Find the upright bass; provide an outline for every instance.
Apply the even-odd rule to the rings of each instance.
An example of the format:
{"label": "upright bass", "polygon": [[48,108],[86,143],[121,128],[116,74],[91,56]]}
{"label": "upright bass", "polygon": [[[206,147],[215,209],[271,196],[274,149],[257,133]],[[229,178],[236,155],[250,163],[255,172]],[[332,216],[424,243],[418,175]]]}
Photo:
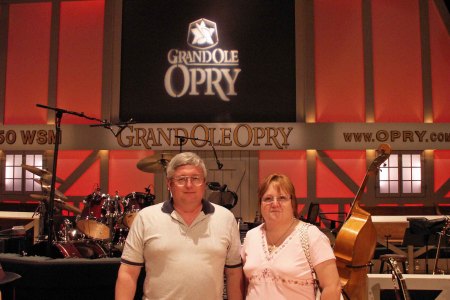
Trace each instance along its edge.
{"label": "upright bass", "polygon": [[340,277],[344,295],[349,299],[366,299],[367,295],[366,286],[368,269],[374,254],[376,243],[376,231],[371,219],[371,215],[359,206],[359,202],[368,180],[369,175],[376,175],[382,163],[388,159],[391,151],[390,146],[386,144],[382,144],[377,150],[379,154],[371,164],[368,169],[361,185],[351,205],[349,213],[336,238],[334,249],[338,271]]}

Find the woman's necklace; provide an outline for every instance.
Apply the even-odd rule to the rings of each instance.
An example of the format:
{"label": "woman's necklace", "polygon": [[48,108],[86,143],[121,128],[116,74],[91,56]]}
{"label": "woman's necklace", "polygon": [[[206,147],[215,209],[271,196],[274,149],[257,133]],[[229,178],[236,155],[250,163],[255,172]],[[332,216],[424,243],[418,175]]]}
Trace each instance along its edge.
{"label": "woman's necklace", "polygon": [[283,240],[290,230],[294,224],[296,220],[294,217],[290,225],[284,233],[273,243],[269,243],[269,241],[267,235],[267,229],[266,232],[266,237],[268,248],[269,253],[271,253],[277,249],[278,247],[277,245]]}

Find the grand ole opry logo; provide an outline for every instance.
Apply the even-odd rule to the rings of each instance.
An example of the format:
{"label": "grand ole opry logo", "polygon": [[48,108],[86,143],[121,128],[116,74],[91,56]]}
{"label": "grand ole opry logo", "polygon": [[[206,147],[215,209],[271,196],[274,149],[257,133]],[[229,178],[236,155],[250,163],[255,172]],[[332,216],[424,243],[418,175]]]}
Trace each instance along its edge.
{"label": "grand ole opry logo", "polygon": [[223,49],[216,47],[219,43],[219,37],[216,23],[204,18],[202,18],[188,24],[187,44],[193,50],[177,49],[170,49],[167,54],[167,59],[170,65],[165,74],[164,83],[167,94],[175,98],[179,98],[186,95],[195,96],[204,95],[218,97],[223,101],[230,101],[230,97],[237,95],[235,85],[241,70],[239,66],[239,51]]}

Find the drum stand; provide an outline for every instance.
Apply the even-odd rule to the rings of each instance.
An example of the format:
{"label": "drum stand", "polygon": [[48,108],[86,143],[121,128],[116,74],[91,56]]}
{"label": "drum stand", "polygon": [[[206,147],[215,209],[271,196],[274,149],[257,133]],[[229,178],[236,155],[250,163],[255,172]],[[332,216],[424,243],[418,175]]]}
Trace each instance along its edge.
{"label": "drum stand", "polygon": [[437,249],[436,248],[436,253],[434,265],[432,274],[434,275],[439,272],[440,273],[444,274],[445,273],[438,269],[438,260],[439,260],[441,244],[443,236],[449,237],[447,232],[450,227],[450,218],[446,217],[446,222],[444,226],[441,231],[441,232],[436,233],[439,235]]}
{"label": "drum stand", "polygon": [[46,211],[47,211],[46,205],[45,203],[41,201],[38,205],[33,215],[33,218],[35,215],[39,215],[39,227],[38,240],[34,242],[38,242],[43,241],[47,239],[48,235],[46,231],[47,215]]}
{"label": "drum stand", "polygon": [[[116,192],[116,195],[112,201],[113,201],[113,205],[111,205],[110,201],[112,200],[108,199],[106,215],[106,220],[108,224],[110,236],[106,243],[107,256],[110,257],[115,257],[114,254],[114,243],[115,231],[115,227],[120,216],[119,209],[119,205],[120,197],[119,197]],[[111,211],[111,207],[113,207],[113,211]]]}
{"label": "drum stand", "polygon": [[113,257],[113,245],[114,231],[113,216],[109,215],[106,217],[106,221],[108,222],[109,233],[109,237],[104,243],[104,247],[106,251],[108,257]]}

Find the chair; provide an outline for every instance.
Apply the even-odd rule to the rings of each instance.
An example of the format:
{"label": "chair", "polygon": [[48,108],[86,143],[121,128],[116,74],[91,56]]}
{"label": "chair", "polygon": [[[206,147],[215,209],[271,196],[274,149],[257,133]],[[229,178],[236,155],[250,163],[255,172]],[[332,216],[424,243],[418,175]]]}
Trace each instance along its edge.
{"label": "chair", "polygon": [[[347,218],[347,213],[345,212],[323,212],[319,213],[319,219],[320,221],[324,221],[325,225],[328,225],[325,223],[329,222],[329,226],[327,226],[330,231],[335,235],[336,235],[340,228],[344,223],[346,218]],[[326,216],[328,215],[337,215],[337,216],[341,215],[343,216],[343,220],[331,219]],[[336,225],[339,224],[338,226]]]}
{"label": "chair", "polygon": [[318,221],[317,223],[317,218],[319,217],[320,211],[320,207],[319,203],[317,203],[311,202],[308,208],[308,210],[306,218],[302,217],[300,219],[305,222],[315,225],[319,225]]}
{"label": "chair", "polygon": [[[387,261],[391,258],[395,260],[397,263],[401,263],[401,264],[403,268],[403,273],[406,273],[406,264],[407,258],[405,255],[393,254],[385,254],[380,256],[379,258],[381,262],[380,266],[380,270],[379,272],[381,275],[384,271],[384,266]],[[390,268],[386,269],[389,270],[389,269]]]}

